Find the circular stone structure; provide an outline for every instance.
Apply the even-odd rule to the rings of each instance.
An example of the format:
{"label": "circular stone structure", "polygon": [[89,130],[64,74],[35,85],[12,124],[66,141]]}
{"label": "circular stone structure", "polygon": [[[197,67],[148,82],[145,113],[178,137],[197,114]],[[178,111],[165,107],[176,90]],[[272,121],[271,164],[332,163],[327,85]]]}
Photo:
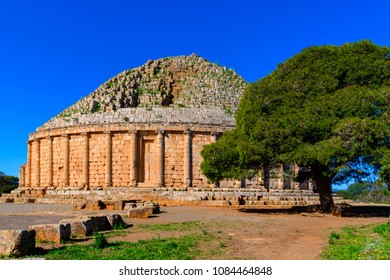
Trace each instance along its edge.
{"label": "circular stone structure", "polygon": [[196,55],[171,57],[148,62],[140,67],[125,71],[103,83],[100,87],[44,124],[29,136],[27,163],[20,168],[20,187],[32,189],[45,188],[72,188],[88,190],[112,188],[167,187],[185,188],[190,187],[208,187],[207,180],[200,170],[202,147],[217,140],[222,133],[235,127],[234,115],[241,95],[247,83],[232,70],[212,63]]}

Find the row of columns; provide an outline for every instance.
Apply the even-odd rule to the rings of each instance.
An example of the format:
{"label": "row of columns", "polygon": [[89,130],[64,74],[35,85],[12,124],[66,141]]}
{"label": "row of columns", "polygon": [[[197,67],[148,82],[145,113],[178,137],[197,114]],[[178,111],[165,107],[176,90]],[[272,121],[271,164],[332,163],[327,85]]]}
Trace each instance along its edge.
{"label": "row of columns", "polygon": [[[23,175],[21,170],[21,185],[30,186],[40,186],[41,182],[40,153],[40,139],[36,139],[28,142],[28,150],[27,169],[23,167]],[[138,185],[138,172],[139,164],[138,160],[139,156],[138,151],[138,131],[129,131],[130,145],[129,154],[129,161],[130,165],[129,172],[130,184],[133,188]],[[185,187],[191,187],[193,179],[192,168],[193,159],[192,152],[192,131],[186,130],[184,133],[184,159],[183,181]],[[157,152],[157,173],[156,180],[157,186],[161,187],[165,185],[165,131],[158,129],[156,138]],[[112,187],[112,135],[111,131],[104,132],[106,145],[105,180],[105,187]],[[90,151],[89,133],[82,133],[83,141],[84,145],[83,150],[83,187],[88,189],[90,184],[89,175],[89,149]],[[68,187],[70,183],[69,179],[70,157],[69,143],[70,137],[68,134],[64,134],[62,144],[64,157],[63,176],[63,182],[60,183],[64,187]],[[47,185],[51,187],[53,183],[53,136],[48,138],[48,172]],[[218,133],[212,133],[212,142],[218,141]],[[34,180],[32,177],[32,165],[36,165]],[[32,149],[36,155],[34,164],[33,162]]]}

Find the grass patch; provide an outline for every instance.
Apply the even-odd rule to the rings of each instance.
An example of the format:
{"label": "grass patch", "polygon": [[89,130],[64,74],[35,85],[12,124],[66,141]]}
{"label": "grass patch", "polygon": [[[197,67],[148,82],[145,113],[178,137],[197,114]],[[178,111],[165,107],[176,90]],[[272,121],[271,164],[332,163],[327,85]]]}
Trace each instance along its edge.
{"label": "grass patch", "polygon": [[[76,244],[75,243],[49,250],[42,250],[31,258],[39,257],[51,260],[184,260],[203,259],[224,258],[227,249],[229,248],[226,237],[220,229],[214,229],[215,224],[196,221],[189,222],[145,225],[139,224],[128,229],[115,230],[111,232],[94,234],[94,242],[88,245]],[[135,242],[117,241],[110,241],[109,238],[119,235],[124,235],[143,232],[152,232],[158,237]],[[160,234],[165,232],[165,237],[161,239]],[[180,237],[174,236],[178,233],[182,234]]]}
{"label": "grass patch", "polygon": [[163,232],[176,231],[184,231],[202,228],[206,227],[204,226],[206,225],[198,221],[190,221],[188,222],[177,223],[159,224],[140,224],[138,225],[134,228],[135,230],[140,229],[150,231],[159,231]]}
{"label": "grass patch", "polygon": [[367,225],[359,227],[349,227],[345,228],[339,233],[331,232],[329,239],[329,246],[322,252],[321,259],[338,260],[390,260],[390,221],[386,223],[378,225]]}
{"label": "grass patch", "polygon": [[43,257],[49,260],[188,260],[195,259],[198,252],[197,249],[198,242],[205,238],[198,235],[190,235],[177,238],[167,238],[165,239],[155,238],[147,240],[140,240],[137,242],[114,242],[106,244],[103,248],[100,248],[94,244],[88,245],[76,245],[66,246],[48,251],[36,256],[29,256],[32,257]]}

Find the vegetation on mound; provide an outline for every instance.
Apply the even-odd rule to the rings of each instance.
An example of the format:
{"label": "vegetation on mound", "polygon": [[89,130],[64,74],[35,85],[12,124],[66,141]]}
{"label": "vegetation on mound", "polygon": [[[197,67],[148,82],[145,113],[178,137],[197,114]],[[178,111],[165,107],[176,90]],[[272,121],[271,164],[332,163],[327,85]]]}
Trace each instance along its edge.
{"label": "vegetation on mound", "polygon": [[329,241],[329,245],[323,252],[321,256],[322,259],[331,260],[390,260],[390,220],[387,223],[378,225],[367,225],[359,227],[346,227],[340,233],[333,232],[330,234]]}
{"label": "vegetation on mound", "polygon": [[336,193],[340,196],[346,199],[350,199],[356,201],[368,202],[377,203],[385,203],[390,204],[390,191],[388,187],[381,184],[376,184],[369,182],[359,182],[352,184],[345,190],[340,190]]}
{"label": "vegetation on mound", "polygon": [[3,172],[0,171],[0,195],[3,193],[10,193],[10,192],[18,187],[19,179],[16,177],[7,175]]}

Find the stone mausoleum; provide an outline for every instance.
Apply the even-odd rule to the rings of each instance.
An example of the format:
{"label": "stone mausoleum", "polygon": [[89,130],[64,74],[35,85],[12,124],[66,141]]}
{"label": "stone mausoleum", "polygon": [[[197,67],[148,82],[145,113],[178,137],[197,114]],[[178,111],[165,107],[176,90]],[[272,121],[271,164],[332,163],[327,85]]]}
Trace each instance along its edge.
{"label": "stone mausoleum", "polygon": [[[259,200],[264,194],[265,188],[297,190],[310,188],[308,182],[295,183],[288,179],[282,179],[284,171],[294,169],[296,173],[298,168],[281,166],[276,168],[281,173],[265,182],[259,177],[243,182],[227,180],[220,182],[216,185],[209,184],[200,169],[202,147],[218,140],[222,133],[235,127],[234,113],[237,109],[240,97],[247,83],[232,70],[212,63],[196,55],[171,57],[148,62],[140,67],[125,71],[110,79],[94,91],[45,123],[29,136],[28,145],[27,163],[20,168],[20,187],[5,199],[17,201],[18,197],[42,203],[57,202],[72,202],[93,197],[106,200],[114,199],[148,198],[161,201],[162,197],[183,200],[221,200],[223,205],[234,204],[235,202],[226,202],[228,197],[242,198],[250,193]],[[231,193],[230,189],[240,187],[241,194]],[[243,194],[245,185],[248,190]]]}

